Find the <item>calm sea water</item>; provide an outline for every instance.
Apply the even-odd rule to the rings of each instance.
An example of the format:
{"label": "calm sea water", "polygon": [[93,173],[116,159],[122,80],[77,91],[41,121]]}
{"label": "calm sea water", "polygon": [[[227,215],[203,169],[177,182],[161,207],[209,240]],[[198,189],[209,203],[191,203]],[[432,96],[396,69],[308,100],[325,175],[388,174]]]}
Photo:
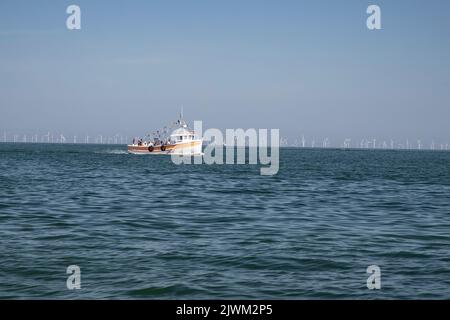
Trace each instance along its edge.
{"label": "calm sea water", "polygon": [[[450,152],[308,150],[304,149],[281,149],[279,174],[271,177],[260,176],[258,165],[173,165],[169,157],[128,155],[125,146],[0,144],[0,298],[111,298],[166,299],[239,298],[305,299],[450,298]],[[81,290],[66,289],[66,267],[77,264],[81,269]],[[381,290],[368,290],[366,267],[375,264],[381,268]]]}

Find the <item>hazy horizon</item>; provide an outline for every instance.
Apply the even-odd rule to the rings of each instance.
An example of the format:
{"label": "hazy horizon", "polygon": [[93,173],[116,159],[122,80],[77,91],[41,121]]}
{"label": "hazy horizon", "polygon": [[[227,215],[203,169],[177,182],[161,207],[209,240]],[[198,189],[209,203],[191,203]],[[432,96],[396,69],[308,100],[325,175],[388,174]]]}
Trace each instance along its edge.
{"label": "hazy horizon", "polygon": [[[125,4],[117,1],[1,1],[0,9],[0,134],[28,134],[63,133],[70,141],[74,135],[140,136],[169,124],[177,119],[182,104],[187,120],[203,120],[203,128],[279,128],[282,136],[289,138],[289,144],[305,135],[309,143],[314,137],[319,145],[326,136],[336,143],[347,137],[357,141],[363,138],[402,141],[450,142],[450,89],[450,29],[448,25],[449,1],[282,1],[213,2],[209,1],[132,1]],[[369,4],[379,4],[382,14],[382,30],[369,31],[366,27],[366,9]],[[66,27],[66,7],[72,4],[82,7],[81,30],[68,31]]]}

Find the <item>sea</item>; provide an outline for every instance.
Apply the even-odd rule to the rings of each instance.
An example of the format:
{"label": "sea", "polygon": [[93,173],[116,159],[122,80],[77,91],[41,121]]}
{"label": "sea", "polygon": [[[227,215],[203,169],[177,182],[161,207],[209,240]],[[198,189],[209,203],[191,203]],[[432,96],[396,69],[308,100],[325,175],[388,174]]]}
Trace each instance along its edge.
{"label": "sea", "polygon": [[[272,176],[260,175],[260,165],[174,164],[169,156],[131,155],[123,145],[94,145],[3,143],[0,147],[0,299],[361,299],[450,299],[450,152],[438,151],[281,148],[279,172]],[[73,275],[79,280],[79,288],[73,286]]]}

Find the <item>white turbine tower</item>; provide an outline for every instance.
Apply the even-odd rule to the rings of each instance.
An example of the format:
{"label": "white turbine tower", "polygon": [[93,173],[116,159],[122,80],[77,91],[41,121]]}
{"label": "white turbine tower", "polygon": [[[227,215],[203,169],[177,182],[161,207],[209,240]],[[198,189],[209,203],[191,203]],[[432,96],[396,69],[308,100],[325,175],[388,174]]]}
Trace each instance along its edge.
{"label": "white turbine tower", "polygon": [[306,141],[304,135],[302,135],[302,148],[305,148],[306,144]]}
{"label": "white turbine tower", "polygon": [[60,143],[65,143],[66,142],[66,138],[62,135],[64,134],[60,134]]}

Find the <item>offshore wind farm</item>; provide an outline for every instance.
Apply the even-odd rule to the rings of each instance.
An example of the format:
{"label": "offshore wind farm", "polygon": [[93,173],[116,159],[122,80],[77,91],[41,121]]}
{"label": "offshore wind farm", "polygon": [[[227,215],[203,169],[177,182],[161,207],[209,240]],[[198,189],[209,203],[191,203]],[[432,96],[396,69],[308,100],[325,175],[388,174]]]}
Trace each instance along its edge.
{"label": "offshore wind farm", "polygon": [[[450,145],[448,141],[413,139],[397,140],[391,139],[385,140],[374,138],[366,138],[359,140],[348,138],[341,140],[332,140],[327,137],[319,139],[312,138],[308,141],[304,134],[299,138],[290,139],[280,136],[280,147],[303,148],[336,149],[374,149],[387,150],[450,151]],[[129,136],[120,134],[110,135],[105,134],[83,135],[65,135],[61,133],[56,133],[50,132],[37,134],[17,133],[3,131],[0,143],[37,143],[80,144],[102,144],[127,145],[134,137],[129,138]]]}
{"label": "offshore wind farm", "polygon": [[123,135],[119,134],[111,135],[100,134],[94,135],[65,135],[61,133],[54,133],[49,131],[46,133],[37,134],[15,133],[8,133],[4,131],[0,142],[5,143],[58,143],[63,144],[67,143],[76,144],[113,144],[120,145],[127,144],[128,140],[128,136]]}
{"label": "offshore wind farm", "polygon": [[323,138],[321,144],[315,144],[316,139],[312,137],[309,143],[303,134],[301,140],[296,138],[292,140],[295,141],[290,145],[288,138],[282,138],[280,145],[286,147],[309,148],[320,148],[325,149],[330,148],[334,149],[338,148],[347,149],[373,149],[396,150],[423,150],[434,151],[438,150],[442,151],[446,151],[450,150],[450,146],[448,141],[442,141],[436,142],[435,140],[425,141],[420,139],[414,140],[407,139],[403,140],[395,140],[393,139],[385,140],[374,138],[364,138],[359,140],[348,138],[341,140],[335,140],[334,143],[327,137]]}

